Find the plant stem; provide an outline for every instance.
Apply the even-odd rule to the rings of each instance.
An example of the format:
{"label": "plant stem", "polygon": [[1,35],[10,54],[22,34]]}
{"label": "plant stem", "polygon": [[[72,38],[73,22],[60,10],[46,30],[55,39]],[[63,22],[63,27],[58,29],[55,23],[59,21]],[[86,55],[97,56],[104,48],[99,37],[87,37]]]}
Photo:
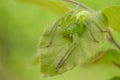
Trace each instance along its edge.
{"label": "plant stem", "polygon": [[92,63],[94,64],[98,62],[107,54],[108,50],[105,51],[96,58]]}
{"label": "plant stem", "polygon": [[74,0],[63,0],[69,2],[76,5],[80,5],[79,6],[91,11],[95,11],[94,10],[87,6],[81,3]]}
{"label": "plant stem", "polygon": [[111,32],[112,31],[108,30],[108,36],[107,37],[110,42],[112,42],[120,51],[120,46],[113,37]]}
{"label": "plant stem", "polygon": [[120,68],[120,64],[119,64],[114,61],[111,62],[117,67]]}

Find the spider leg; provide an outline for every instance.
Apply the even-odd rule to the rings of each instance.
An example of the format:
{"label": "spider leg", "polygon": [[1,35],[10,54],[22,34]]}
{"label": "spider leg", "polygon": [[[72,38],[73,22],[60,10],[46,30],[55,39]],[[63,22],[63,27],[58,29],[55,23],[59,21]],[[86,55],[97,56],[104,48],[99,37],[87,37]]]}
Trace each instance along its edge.
{"label": "spider leg", "polygon": [[90,27],[92,26],[89,26],[89,23],[85,22],[84,23],[90,33],[91,36],[93,40],[97,43],[99,42],[95,37],[92,32],[92,31]]}
{"label": "spider leg", "polygon": [[49,47],[52,45],[53,39],[54,39],[56,30],[59,25],[57,25],[58,23],[57,21],[53,26],[51,30],[50,29],[51,37],[51,38],[49,42],[46,47],[48,48]]}
{"label": "spider leg", "polygon": [[[65,16],[70,15],[74,12],[71,11],[67,13],[55,22],[55,23],[50,31],[51,36],[52,36],[49,42],[46,46],[47,48],[51,46],[54,38],[55,36],[55,34],[57,27],[61,26],[62,24],[61,20],[64,19],[64,20],[68,17]],[[66,21],[64,21],[64,22],[65,22]]]}
{"label": "spider leg", "polygon": [[101,32],[105,32],[105,33],[109,31],[107,30],[103,30],[96,21],[94,21],[96,26]]}
{"label": "spider leg", "polygon": [[60,68],[64,65],[65,61],[68,59],[75,49],[75,43],[72,43],[70,47],[68,49],[63,57],[61,58],[56,67],[56,71],[58,72]]}
{"label": "spider leg", "polygon": [[94,36],[91,30],[89,30],[90,33],[93,40],[97,43],[99,42]]}

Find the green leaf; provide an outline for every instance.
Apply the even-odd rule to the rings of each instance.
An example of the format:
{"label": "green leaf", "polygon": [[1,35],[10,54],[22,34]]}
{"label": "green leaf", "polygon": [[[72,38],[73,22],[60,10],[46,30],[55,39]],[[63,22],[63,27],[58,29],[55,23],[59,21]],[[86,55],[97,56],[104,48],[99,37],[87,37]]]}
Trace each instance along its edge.
{"label": "green leaf", "polygon": [[120,64],[120,51],[112,49],[110,50],[109,50],[106,52],[101,53],[106,55],[96,64],[98,65],[103,64],[101,65],[109,66],[113,65],[115,66],[113,67],[118,67],[113,64],[113,62]]}
{"label": "green leaf", "polygon": [[[116,66],[115,67],[114,62],[118,64],[120,64],[120,49],[117,48],[119,47],[117,47],[112,43],[108,41],[107,41],[105,45],[101,51],[98,53],[101,53],[101,55],[97,57],[96,56],[95,63],[98,65],[109,66],[113,66],[113,64],[115,68]],[[119,44],[120,38],[119,39],[120,35],[118,32],[114,31],[113,31],[112,35],[113,35],[115,40],[117,41],[115,42]]]}
{"label": "green leaf", "polygon": [[112,27],[112,28],[120,33],[120,6],[115,6],[111,7],[103,9],[103,13],[107,16],[110,27]]}
{"label": "green leaf", "polygon": [[[53,42],[50,47],[47,47],[50,41],[53,36],[53,32],[51,32],[52,27],[46,27],[45,31],[42,36],[40,43],[40,48],[41,68],[41,72],[45,74],[47,76],[52,76],[57,75],[74,68],[74,67],[78,65],[82,65],[86,63],[88,63],[95,58],[95,57],[100,54],[97,54],[100,50],[106,40],[106,38],[105,40],[106,34],[102,32],[101,32],[95,24],[91,22],[89,23],[91,24],[87,25],[89,27],[85,27],[82,34],[81,34],[79,38],[78,36],[74,39],[76,39],[78,44],[77,45],[73,45],[73,41],[71,41],[71,39],[66,36],[65,27],[67,27],[68,24],[71,24],[69,21],[72,21],[71,18],[68,17],[69,16],[69,13],[58,21],[58,24],[54,24],[58,26],[60,21],[60,23],[64,21],[64,23],[62,24],[66,24],[61,27],[57,27],[55,33],[54,33],[55,35],[53,39]],[[91,16],[90,20],[92,21],[92,20],[96,22],[94,23],[100,24],[98,25],[105,30],[108,25],[106,23],[106,17],[101,15],[103,14],[101,13],[97,12],[95,13],[91,13],[92,18]],[[59,70],[57,70],[57,66],[59,66],[59,63],[64,59],[64,55],[66,58],[66,54],[68,56],[64,63]],[[95,42],[91,36],[90,33],[87,28],[91,28],[91,31],[94,35],[97,40],[99,40],[99,43]],[[72,23],[75,23],[73,19],[73,21]],[[75,13],[70,13],[70,14],[74,14]],[[70,19],[67,20],[67,18],[67,17]],[[68,52],[69,54],[65,53]],[[90,26],[91,25],[93,26]],[[66,23],[67,22],[67,24]]]}
{"label": "green leaf", "polygon": [[64,14],[67,10],[68,12],[68,8],[63,4],[64,3],[60,1],[48,0],[17,0],[18,2],[22,2],[23,3],[24,2],[37,5],[45,8],[50,10],[59,14]]}

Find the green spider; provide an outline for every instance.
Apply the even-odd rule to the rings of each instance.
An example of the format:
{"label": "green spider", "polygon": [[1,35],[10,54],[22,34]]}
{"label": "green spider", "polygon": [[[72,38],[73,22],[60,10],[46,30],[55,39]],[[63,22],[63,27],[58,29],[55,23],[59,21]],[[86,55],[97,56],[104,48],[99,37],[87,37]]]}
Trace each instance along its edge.
{"label": "green spider", "polygon": [[[97,28],[102,32],[107,32],[107,30],[103,30],[99,24],[101,23],[104,23],[104,21],[107,25],[107,22],[105,22],[106,20],[106,16],[105,18],[104,14],[100,13],[100,15],[101,16],[97,16],[95,15],[96,14],[99,14],[99,12],[94,14],[94,12],[91,12],[86,10],[83,10],[75,12],[73,11],[69,12],[57,21],[53,26],[53,27],[50,32],[52,34],[51,38],[46,47],[49,48],[52,44],[54,42],[54,38],[57,27],[63,28],[61,29],[65,31],[63,31],[63,36],[64,36],[72,41],[72,43],[69,48],[66,52],[64,56],[61,59],[56,66],[56,71],[60,71],[59,70],[72,53],[80,42],[79,43],[79,38],[82,34],[85,31],[83,30],[88,30],[94,42],[99,43],[99,39],[98,41],[97,39],[94,35],[91,29],[91,25],[92,27],[91,23],[95,25],[96,25]],[[98,17],[96,18],[98,19],[93,19],[92,20],[92,16],[94,18],[94,16]],[[98,22],[99,20],[99,23]]]}

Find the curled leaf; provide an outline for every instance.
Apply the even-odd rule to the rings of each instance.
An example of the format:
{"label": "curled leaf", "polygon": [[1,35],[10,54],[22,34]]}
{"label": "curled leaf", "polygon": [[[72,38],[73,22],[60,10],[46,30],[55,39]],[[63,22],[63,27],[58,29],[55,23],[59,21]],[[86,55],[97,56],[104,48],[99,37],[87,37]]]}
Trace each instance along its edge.
{"label": "curled leaf", "polygon": [[[81,14],[84,12],[80,11],[76,12],[72,11],[70,12],[69,12],[61,18],[55,23],[53,27],[46,27],[45,31],[44,32],[40,41],[40,50],[41,72],[45,74],[47,76],[52,76],[63,73],[64,72],[74,68],[75,66],[79,65],[81,66],[87,63],[89,64],[90,61],[94,59],[97,55],[99,55],[98,53],[106,40],[106,33],[101,30],[106,30],[108,26],[106,17],[105,17],[103,13],[99,12],[93,12],[95,13],[90,12],[89,16],[86,17],[85,14]],[[77,20],[76,15],[80,13],[80,19],[78,19]],[[77,21],[78,23],[75,22]],[[81,28],[82,26],[82,30]]]}

